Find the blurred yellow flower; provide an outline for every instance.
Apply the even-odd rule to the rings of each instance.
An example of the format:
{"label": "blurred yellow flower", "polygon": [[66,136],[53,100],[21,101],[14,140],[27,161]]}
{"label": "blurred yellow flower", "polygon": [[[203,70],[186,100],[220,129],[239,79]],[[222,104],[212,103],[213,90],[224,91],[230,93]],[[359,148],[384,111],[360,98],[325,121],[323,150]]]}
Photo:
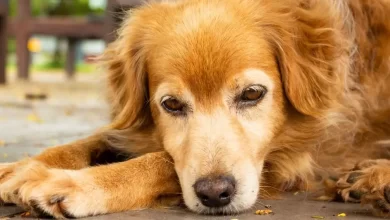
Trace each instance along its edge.
{"label": "blurred yellow flower", "polygon": [[38,39],[34,38],[30,38],[28,42],[28,50],[31,52],[35,52],[35,53],[40,51],[41,49],[40,41]]}

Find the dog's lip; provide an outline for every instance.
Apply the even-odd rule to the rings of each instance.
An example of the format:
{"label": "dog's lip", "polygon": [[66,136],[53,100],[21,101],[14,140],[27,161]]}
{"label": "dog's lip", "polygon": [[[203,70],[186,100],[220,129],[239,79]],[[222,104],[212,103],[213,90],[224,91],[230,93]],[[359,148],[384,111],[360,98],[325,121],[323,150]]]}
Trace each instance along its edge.
{"label": "dog's lip", "polygon": [[217,207],[212,208],[208,207],[202,205],[200,201],[197,204],[195,208],[189,208],[189,206],[185,204],[185,201],[183,200],[185,207],[192,212],[198,213],[198,214],[210,216],[231,215],[235,215],[243,213],[253,208],[253,205],[255,205],[255,203],[250,206],[251,207],[243,208],[239,208],[234,205],[235,203],[235,199],[233,199],[233,201],[228,205],[221,207]]}
{"label": "dog's lip", "polygon": [[205,207],[199,212],[197,213],[204,215],[216,216],[223,215],[234,215],[242,213],[246,211],[251,208],[243,209],[235,209],[233,205],[229,205],[227,206],[216,208],[209,208]]}

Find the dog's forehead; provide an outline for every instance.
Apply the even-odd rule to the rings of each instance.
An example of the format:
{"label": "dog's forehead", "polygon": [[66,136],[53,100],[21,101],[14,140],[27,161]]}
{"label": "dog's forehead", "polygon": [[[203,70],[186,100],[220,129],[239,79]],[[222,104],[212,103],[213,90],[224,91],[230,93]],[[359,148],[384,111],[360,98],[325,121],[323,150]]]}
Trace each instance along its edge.
{"label": "dog's forehead", "polygon": [[180,52],[180,55],[172,55],[176,58],[169,59],[169,57],[162,59],[160,64],[165,67],[157,69],[157,73],[160,83],[165,82],[176,83],[183,87],[191,92],[196,100],[201,102],[210,101],[214,101],[221,95],[220,91],[228,86],[232,86],[236,83],[237,79],[241,77],[246,69],[252,68],[259,66],[257,62],[247,58],[252,56],[246,56],[222,47],[218,48],[211,44],[205,45],[194,46]]}
{"label": "dog's forehead", "polygon": [[247,20],[244,21],[232,15],[234,9],[224,7],[224,4],[211,5],[205,1],[203,2],[208,5],[201,5],[203,10],[199,10],[200,6],[199,4],[189,7],[183,7],[183,10],[177,11],[176,16],[170,16],[166,18],[167,22],[160,30],[155,37],[159,43],[154,45],[153,51],[148,63],[148,68],[152,86],[157,88],[157,85],[165,82],[172,83],[179,83],[191,92],[197,101],[213,103],[219,99],[220,91],[235,82],[235,79],[247,69],[264,69],[268,68],[270,63],[274,62],[274,58],[267,42],[262,36],[257,27]]}
{"label": "dog's forehead", "polygon": [[187,35],[187,37],[178,36],[164,46],[160,52],[158,57],[152,61],[151,70],[152,78],[157,79],[157,83],[168,82],[175,82],[174,79],[179,82],[191,92],[198,101],[204,101],[208,100],[211,102],[218,98],[221,90],[235,83],[236,79],[242,75],[246,69],[265,69],[269,67],[271,54],[267,52],[267,46],[257,40],[250,41],[247,37],[243,36],[230,41],[226,35],[234,34],[221,31],[207,31],[203,29],[192,35]]}

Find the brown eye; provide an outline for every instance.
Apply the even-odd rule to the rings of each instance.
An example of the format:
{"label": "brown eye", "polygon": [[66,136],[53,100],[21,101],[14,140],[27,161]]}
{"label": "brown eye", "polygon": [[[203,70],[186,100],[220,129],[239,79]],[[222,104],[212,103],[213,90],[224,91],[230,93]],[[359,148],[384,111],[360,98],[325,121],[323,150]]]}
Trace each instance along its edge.
{"label": "brown eye", "polygon": [[259,85],[255,85],[247,88],[242,92],[241,97],[241,101],[246,102],[254,102],[258,101],[263,98],[266,92],[267,91],[265,87]]}
{"label": "brown eye", "polygon": [[167,111],[171,113],[182,113],[184,112],[185,104],[181,102],[175,98],[170,96],[165,96],[167,97],[163,97],[161,104],[163,108]]}

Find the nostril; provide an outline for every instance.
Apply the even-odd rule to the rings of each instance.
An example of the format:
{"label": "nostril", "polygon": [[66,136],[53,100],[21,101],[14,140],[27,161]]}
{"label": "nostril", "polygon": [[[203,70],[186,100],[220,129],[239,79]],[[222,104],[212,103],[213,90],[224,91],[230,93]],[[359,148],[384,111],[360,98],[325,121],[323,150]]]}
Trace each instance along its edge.
{"label": "nostril", "polygon": [[220,200],[221,199],[228,199],[230,197],[230,193],[226,191],[222,193],[219,195]]}
{"label": "nostril", "polygon": [[209,199],[209,197],[205,195],[201,195],[199,196],[202,201],[208,201]]}

